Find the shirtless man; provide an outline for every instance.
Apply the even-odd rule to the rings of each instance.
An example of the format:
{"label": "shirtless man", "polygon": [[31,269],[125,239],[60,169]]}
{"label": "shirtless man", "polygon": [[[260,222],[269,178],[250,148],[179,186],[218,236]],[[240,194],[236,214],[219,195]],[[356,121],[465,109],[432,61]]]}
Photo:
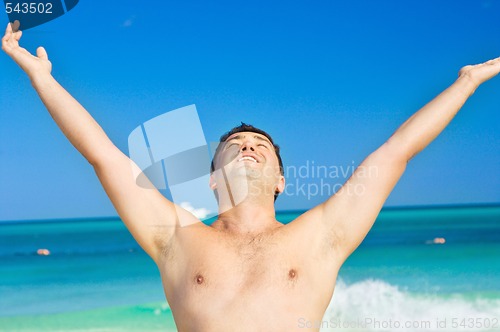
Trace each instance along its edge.
{"label": "shirtless man", "polygon": [[[209,186],[217,192],[221,214],[210,227],[196,221],[195,217],[169,201],[156,190],[139,187],[131,175],[130,160],[109,139],[101,128],[80,104],[58,84],[51,74],[51,64],[44,48],[38,48],[35,57],[18,45],[21,31],[13,32],[9,24],[1,44],[3,50],[26,72],[38,94],[62,132],[94,168],[101,183],[121,218],[137,241],[159,267],[166,296],[179,331],[301,331],[300,322],[321,320],[333,294],[336,276],[342,264],[361,242],[373,224],[384,202],[404,171],[409,160],[429,144],[447,125],[479,85],[500,72],[500,58],[477,65],[463,67],[454,83],[410,118],[380,147],[366,158],[343,187],[363,185],[364,193],[358,195],[348,190],[342,190],[285,226],[275,219],[274,198],[276,193],[283,192],[285,183],[275,147],[267,135],[251,128],[240,128],[222,143],[214,160],[215,169]],[[234,192],[228,192],[219,172],[222,166]],[[377,169],[369,176],[361,176],[360,168]],[[239,197],[242,201],[234,207],[227,205]],[[182,220],[189,226],[171,227]]]}

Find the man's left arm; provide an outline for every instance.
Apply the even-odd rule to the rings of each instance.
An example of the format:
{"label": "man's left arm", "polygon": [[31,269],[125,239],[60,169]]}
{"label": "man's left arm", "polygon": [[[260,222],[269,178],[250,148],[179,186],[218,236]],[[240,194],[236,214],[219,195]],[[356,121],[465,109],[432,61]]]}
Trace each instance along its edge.
{"label": "man's left arm", "polygon": [[380,147],[364,160],[351,177],[337,193],[311,211],[311,216],[329,230],[326,234],[333,235],[332,243],[337,253],[343,261],[353,252],[362,241],[372,226],[385,201],[404,171],[409,160],[426,147],[449,123],[478,86],[496,75],[500,72],[500,57],[478,65],[464,67],[460,70],[458,79],[448,88],[403,123],[393,135]]}

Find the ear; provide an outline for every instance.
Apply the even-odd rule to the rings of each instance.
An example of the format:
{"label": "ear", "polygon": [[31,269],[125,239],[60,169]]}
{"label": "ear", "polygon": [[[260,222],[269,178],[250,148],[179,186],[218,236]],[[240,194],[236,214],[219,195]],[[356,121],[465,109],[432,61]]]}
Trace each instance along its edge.
{"label": "ear", "polygon": [[280,175],[279,181],[277,186],[276,191],[281,194],[285,189],[285,180],[284,176]]}
{"label": "ear", "polygon": [[212,190],[216,190],[217,188],[217,184],[215,180],[215,178],[213,174],[213,172],[210,176],[209,182],[209,186],[211,189]]}

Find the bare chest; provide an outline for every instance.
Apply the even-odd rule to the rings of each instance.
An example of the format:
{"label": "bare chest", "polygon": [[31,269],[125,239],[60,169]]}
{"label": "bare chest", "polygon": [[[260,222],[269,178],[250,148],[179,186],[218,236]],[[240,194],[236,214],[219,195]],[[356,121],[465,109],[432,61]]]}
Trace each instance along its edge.
{"label": "bare chest", "polygon": [[175,263],[160,269],[167,299],[175,316],[190,318],[202,322],[218,317],[225,318],[221,321],[228,322],[232,320],[227,318],[249,319],[249,324],[259,316],[259,321],[266,322],[265,318],[274,319],[278,317],[322,314],[329,302],[336,275],[331,269],[325,269],[325,262],[307,250],[308,246],[282,238],[269,237],[253,239],[249,241],[199,240],[187,247],[181,244],[178,251],[174,252]]}
{"label": "bare chest", "polygon": [[312,288],[307,263],[302,260],[300,255],[270,246],[252,246],[234,247],[230,249],[223,245],[207,248],[191,255],[188,265],[184,267],[180,278],[172,285],[165,284],[165,291],[174,315],[185,317],[184,321],[190,317],[191,321],[196,317],[196,322],[223,322],[235,326],[241,323],[248,327],[258,322],[262,323],[292,314],[296,316],[308,311],[317,306],[317,293]]}
{"label": "bare chest", "polygon": [[217,297],[220,302],[230,302],[236,299],[255,297],[261,292],[265,294],[273,293],[292,294],[310,281],[310,263],[306,255],[282,242],[278,245],[271,240],[246,243],[234,242],[215,241],[208,243],[199,243],[195,246],[182,251],[182,258],[177,257],[178,264],[176,273],[177,277],[173,279],[168,278],[168,271],[165,271],[167,286],[170,280],[172,284],[170,288],[180,291],[172,292],[182,296],[184,301],[189,301],[188,297],[196,298],[198,302],[205,297],[210,298]]}
{"label": "bare chest", "polygon": [[263,289],[282,287],[286,288],[297,287],[298,283],[307,279],[306,267],[308,263],[304,253],[284,245],[277,246],[270,240],[245,243],[227,243],[222,242],[206,244],[198,250],[194,249],[183,259],[187,264],[180,269],[181,280],[179,281],[181,288],[199,293],[214,291],[232,293],[242,295],[247,292],[253,292]]}
{"label": "bare chest", "polygon": [[224,285],[226,289],[241,293],[248,291],[254,292],[260,289],[267,289],[271,287],[283,287],[287,289],[297,286],[297,283],[308,277],[304,271],[307,264],[302,252],[287,250],[282,247],[277,247],[272,244],[259,244],[257,245],[247,245],[235,246],[230,249],[226,248],[214,248],[212,254],[204,253],[194,259],[198,262],[196,269],[192,266],[187,272],[195,277],[196,286],[208,288],[219,284]]}

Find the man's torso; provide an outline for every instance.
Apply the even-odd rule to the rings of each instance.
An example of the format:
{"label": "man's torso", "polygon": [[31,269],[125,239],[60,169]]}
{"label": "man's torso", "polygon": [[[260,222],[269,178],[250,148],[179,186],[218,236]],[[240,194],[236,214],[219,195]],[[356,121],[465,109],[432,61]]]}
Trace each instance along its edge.
{"label": "man's torso", "polygon": [[237,237],[200,224],[179,229],[170,245],[165,250],[159,265],[166,296],[180,331],[285,331],[300,330],[298,326],[304,326],[304,322],[316,322],[321,320],[332,295],[340,263],[335,257],[332,241],[321,229],[315,229],[300,219],[255,237]]}

